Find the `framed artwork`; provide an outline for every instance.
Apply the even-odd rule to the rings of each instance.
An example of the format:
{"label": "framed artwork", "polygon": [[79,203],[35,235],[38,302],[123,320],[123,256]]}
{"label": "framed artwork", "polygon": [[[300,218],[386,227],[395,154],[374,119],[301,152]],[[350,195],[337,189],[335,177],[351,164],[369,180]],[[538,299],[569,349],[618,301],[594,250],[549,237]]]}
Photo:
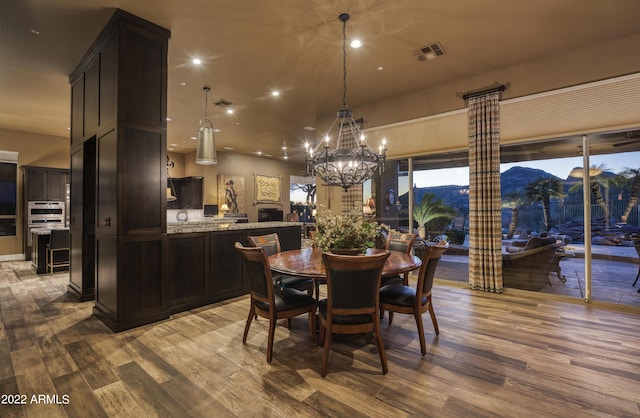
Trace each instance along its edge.
{"label": "framed artwork", "polygon": [[255,188],[255,199],[254,204],[277,204],[282,205],[282,177],[261,175],[254,172]]}
{"label": "framed artwork", "polygon": [[218,174],[218,208],[222,208],[222,204],[226,204],[229,209],[226,213],[246,213],[245,208],[245,180],[243,176],[235,176],[222,174]]}

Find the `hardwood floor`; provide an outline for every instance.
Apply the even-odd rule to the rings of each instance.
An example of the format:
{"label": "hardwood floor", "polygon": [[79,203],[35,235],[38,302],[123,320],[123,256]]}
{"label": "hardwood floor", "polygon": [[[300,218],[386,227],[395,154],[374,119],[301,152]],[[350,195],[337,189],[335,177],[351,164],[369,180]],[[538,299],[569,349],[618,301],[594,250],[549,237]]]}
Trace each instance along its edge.
{"label": "hardwood floor", "polygon": [[35,276],[27,262],[0,262],[0,393],[3,401],[16,400],[8,395],[25,395],[25,405],[0,404],[0,417],[103,417],[350,416],[437,416],[544,417],[591,416],[640,416],[640,310],[604,304],[587,305],[553,296],[512,290],[498,295],[471,291],[458,283],[437,281],[434,291],[434,306],[440,326],[440,337],[435,336],[429,320],[425,320],[428,354],[422,358],[413,317],[397,314],[391,327],[384,321],[382,330],[390,371],[383,376],[375,343],[367,344],[362,336],[336,336],[332,345],[327,378],[320,378],[321,349],[309,341],[305,315],[295,318],[290,331],[280,322],[275,337],[273,363],[266,364],[267,320],[253,321],[246,346],[241,340],[249,302],[245,297],[175,315],[170,320],[114,334],[91,315],[93,302],[75,303],[66,297],[67,273]]}

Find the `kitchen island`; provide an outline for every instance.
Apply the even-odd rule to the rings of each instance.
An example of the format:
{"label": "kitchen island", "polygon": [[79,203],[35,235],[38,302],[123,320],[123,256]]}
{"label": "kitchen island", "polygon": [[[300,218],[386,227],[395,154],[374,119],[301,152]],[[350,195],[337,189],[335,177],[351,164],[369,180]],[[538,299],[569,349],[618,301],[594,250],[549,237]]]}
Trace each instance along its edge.
{"label": "kitchen island", "polygon": [[245,274],[240,255],[234,248],[235,242],[241,242],[244,246],[248,245],[247,236],[277,233],[279,237],[283,251],[301,248],[302,222],[279,222],[235,223],[219,219],[182,222],[168,222],[167,227],[167,258],[166,262],[167,280],[167,302],[170,313],[175,313],[191,309],[211,303],[243,295],[249,292],[248,280]]}
{"label": "kitchen island", "polygon": [[[49,243],[51,232],[51,228],[32,228],[30,232],[31,236],[31,257],[32,265],[36,272],[36,274],[42,274],[47,272],[46,259],[47,244]],[[68,251],[64,252],[58,252],[56,255],[56,261],[68,261],[69,253]],[[63,266],[59,267],[55,267],[54,270],[57,271],[68,270],[69,266]],[[68,230],[68,228],[56,228],[59,229]],[[66,256],[66,260],[62,260],[65,258]]]}

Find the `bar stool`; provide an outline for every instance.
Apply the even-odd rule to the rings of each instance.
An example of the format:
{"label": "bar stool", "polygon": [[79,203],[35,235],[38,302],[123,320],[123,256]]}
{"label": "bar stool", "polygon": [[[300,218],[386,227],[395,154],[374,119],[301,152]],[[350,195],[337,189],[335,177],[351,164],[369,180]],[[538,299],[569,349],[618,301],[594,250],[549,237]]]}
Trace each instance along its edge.
{"label": "bar stool", "polygon": [[57,229],[51,229],[50,240],[46,247],[46,263],[47,269],[52,275],[55,267],[66,267],[70,266],[69,257],[69,230]]}

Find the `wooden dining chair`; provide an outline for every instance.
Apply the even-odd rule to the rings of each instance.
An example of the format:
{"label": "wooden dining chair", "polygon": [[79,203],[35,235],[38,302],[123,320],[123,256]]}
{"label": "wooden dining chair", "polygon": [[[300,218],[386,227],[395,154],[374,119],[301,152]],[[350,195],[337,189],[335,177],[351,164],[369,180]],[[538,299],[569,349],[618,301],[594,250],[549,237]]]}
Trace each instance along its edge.
{"label": "wooden dining chair", "polygon": [[[390,231],[387,237],[385,245],[385,250],[403,252],[407,254],[411,253],[417,235],[409,233],[402,233],[395,231]],[[403,276],[398,275],[383,277],[381,281],[381,287],[390,284],[400,284],[409,285],[409,272],[405,272]]]}
{"label": "wooden dining chair", "polygon": [[448,245],[427,246],[422,259],[422,263],[419,271],[417,283],[415,288],[402,284],[388,285],[380,289],[380,317],[382,318],[385,311],[389,311],[389,326],[392,322],[394,312],[409,314],[414,316],[417,327],[422,355],[426,355],[426,347],[423,323],[422,320],[422,313],[429,311],[436,335],[440,334],[435,313],[433,308],[432,297],[432,289],[436,268],[442,254],[449,248]]}
{"label": "wooden dining chair", "polygon": [[327,298],[318,302],[319,318],[319,331],[320,342],[324,344],[321,371],[322,377],[326,376],[328,365],[328,358],[332,338],[332,334],[355,334],[364,333],[368,343],[370,333],[374,333],[383,372],[388,373],[387,361],[380,330],[380,321],[378,317],[380,280],[383,267],[390,253],[386,251],[379,254],[368,256],[344,256],[325,253],[322,256],[325,264],[327,284]]}
{"label": "wooden dining chair", "polygon": [[288,319],[308,312],[308,324],[310,337],[315,342],[315,332],[316,300],[311,296],[294,288],[286,288],[278,289],[273,286],[273,280],[266,253],[262,247],[245,247],[237,241],[235,245],[236,250],[240,252],[245,270],[248,276],[250,291],[250,308],[243,336],[243,343],[246,344],[249,329],[254,317],[258,316],[269,319],[269,324],[267,348],[267,361],[271,363],[276,322],[279,319]]}
{"label": "wooden dining chair", "polygon": [[[283,288],[292,288],[306,292],[311,295],[313,294],[315,288],[313,279],[305,277],[278,274],[273,276],[274,284],[276,287]],[[248,236],[247,238],[250,245],[256,247],[260,247],[264,249],[267,257],[276,253],[281,252],[281,247],[278,235],[277,233],[272,233],[259,236]]]}

